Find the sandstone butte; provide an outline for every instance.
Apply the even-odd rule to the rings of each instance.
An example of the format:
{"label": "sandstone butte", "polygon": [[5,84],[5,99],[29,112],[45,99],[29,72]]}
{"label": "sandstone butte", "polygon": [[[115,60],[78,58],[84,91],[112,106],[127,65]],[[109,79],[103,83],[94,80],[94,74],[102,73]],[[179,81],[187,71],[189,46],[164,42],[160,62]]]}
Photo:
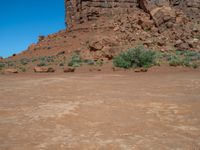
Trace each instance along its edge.
{"label": "sandstone butte", "polygon": [[135,46],[142,45],[150,49],[153,49],[161,51],[167,51],[175,48],[200,51],[200,0],[117,0],[65,0],[65,12],[66,16],[65,19],[66,29],[47,36],[39,36],[37,43],[33,43],[24,51],[19,54],[14,54],[8,59],[15,60],[19,60],[22,58],[36,58],[45,56],[64,56],[68,59],[75,52],[79,53],[83,59],[106,60],[110,60],[117,54],[122,51]]}

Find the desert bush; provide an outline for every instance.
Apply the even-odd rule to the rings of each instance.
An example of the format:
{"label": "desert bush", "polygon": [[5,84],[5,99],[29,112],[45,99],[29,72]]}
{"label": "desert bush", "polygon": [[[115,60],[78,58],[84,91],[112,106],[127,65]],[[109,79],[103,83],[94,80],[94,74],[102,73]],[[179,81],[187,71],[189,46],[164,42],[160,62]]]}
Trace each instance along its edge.
{"label": "desert bush", "polygon": [[28,64],[30,60],[26,58],[22,58],[20,61],[21,64],[23,65],[27,65]]}
{"label": "desert bush", "polygon": [[84,62],[85,63],[89,65],[94,65],[95,64],[94,60],[90,59],[85,59]]}
{"label": "desert bush", "polygon": [[45,61],[41,61],[38,65],[37,63],[37,66],[42,67],[43,66],[47,66],[46,62]]}
{"label": "desert bush", "polygon": [[82,62],[82,60],[79,54],[74,53],[71,58],[68,64],[68,66],[76,67],[80,67]]}
{"label": "desert bush", "polygon": [[102,66],[103,65],[103,61],[101,60],[99,60],[95,62],[95,65],[98,66]]}
{"label": "desert bush", "polygon": [[183,61],[182,60],[179,56],[175,55],[171,55],[170,57],[169,55],[168,62],[169,60],[169,65],[172,66],[179,66],[183,64]]}
{"label": "desert bush", "polygon": [[167,61],[168,61],[170,66],[183,66],[197,68],[199,63],[198,62],[200,59],[200,54],[199,52],[184,50],[186,51],[181,51],[177,50],[173,53],[171,53],[167,55]]}
{"label": "desert bush", "polygon": [[130,50],[121,53],[113,59],[113,63],[115,67],[125,68],[127,69],[132,68],[143,67],[147,68],[150,67],[155,64],[156,58],[156,52],[155,52],[151,50],[145,49],[142,47],[135,47],[137,48],[128,49]]}
{"label": "desert bush", "polygon": [[23,72],[26,72],[26,68],[22,67],[18,68]]}
{"label": "desert bush", "polygon": [[10,60],[5,63],[9,66],[7,67],[11,67],[15,66],[15,63],[17,62],[11,61]]}
{"label": "desert bush", "polygon": [[33,59],[30,61],[35,62],[37,61],[37,58],[31,58]]}
{"label": "desert bush", "polygon": [[1,70],[5,67],[5,63],[1,62],[0,63],[0,70]]}
{"label": "desert bush", "polygon": [[54,57],[53,56],[49,56],[44,59],[48,62],[54,62]]}

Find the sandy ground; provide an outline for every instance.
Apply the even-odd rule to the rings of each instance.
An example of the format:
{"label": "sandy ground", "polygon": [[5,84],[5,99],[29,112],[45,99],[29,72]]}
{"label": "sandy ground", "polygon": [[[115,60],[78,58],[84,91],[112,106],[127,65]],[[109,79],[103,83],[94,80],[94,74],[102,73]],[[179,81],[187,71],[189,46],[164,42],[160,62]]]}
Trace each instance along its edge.
{"label": "sandy ground", "polygon": [[188,72],[156,73],[98,73],[86,73],[51,75],[44,74],[34,75],[4,75],[0,76],[0,150],[7,150],[86,150],[184,150],[200,150],[200,71],[190,71]]}

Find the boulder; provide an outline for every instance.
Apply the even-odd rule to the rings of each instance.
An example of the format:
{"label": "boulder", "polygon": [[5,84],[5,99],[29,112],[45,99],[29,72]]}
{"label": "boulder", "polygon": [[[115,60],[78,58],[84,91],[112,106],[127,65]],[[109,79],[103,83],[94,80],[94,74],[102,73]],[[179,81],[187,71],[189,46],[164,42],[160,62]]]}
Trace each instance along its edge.
{"label": "boulder", "polygon": [[170,1],[164,0],[140,0],[139,3],[141,8],[145,11],[150,14],[156,25],[160,30],[161,31],[162,31],[166,28],[171,28],[175,22],[176,21],[176,17],[174,9],[171,8],[169,2]]}
{"label": "boulder", "polygon": [[13,69],[11,69],[10,67],[9,69],[5,69],[5,73],[12,73],[17,74],[18,72],[18,70],[16,69],[11,68]]}
{"label": "boulder", "polygon": [[39,73],[51,73],[55,72],[55,69],[50,67],[34,67],[34,72]]}
{"label": "boulder", "polygon": [[103,47],[102,43],[98,40],[94,39],[90,41],[89,42],[89,47],[90,51],[97,51],[102,49]]}
{"label": "boulder", "polygon": [[110,38],[112,37],[102,36],[96,36],[94,37],[90,40],[88,42],[88,46],[91,52],[92,51],[99,51],[103,49],[105,47],[112,47],[118,45],[116,42],[116,39],[114,37]]}
{"label": "boulder", "polygon": [[198,44],[200,41],[196,38],[192,39],[191,39],[187,41],[188,45],[192,48],[197,48]]}

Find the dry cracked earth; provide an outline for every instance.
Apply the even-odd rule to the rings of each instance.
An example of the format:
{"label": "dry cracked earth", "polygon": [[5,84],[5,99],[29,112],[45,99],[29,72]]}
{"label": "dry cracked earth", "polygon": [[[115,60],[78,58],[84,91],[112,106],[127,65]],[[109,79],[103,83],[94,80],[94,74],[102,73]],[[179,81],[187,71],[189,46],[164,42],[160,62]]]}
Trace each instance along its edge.
{"label": "dry cracked earth", "polygon": [[0,149],[3,150],[97,150],[200,150],[200,71],[191,71],[189,72],[163,73],[98,73],[83,73],[52,75],[45,74],[31,75],[16,75],[0,76]]}

